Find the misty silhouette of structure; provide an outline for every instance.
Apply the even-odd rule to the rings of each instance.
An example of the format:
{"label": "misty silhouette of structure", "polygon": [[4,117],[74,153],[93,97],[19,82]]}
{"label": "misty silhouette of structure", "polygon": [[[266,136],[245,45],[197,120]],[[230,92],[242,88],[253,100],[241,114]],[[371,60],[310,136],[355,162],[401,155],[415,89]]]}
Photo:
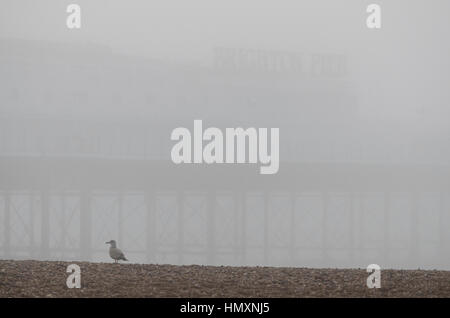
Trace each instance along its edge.
{"label": "misty silhouette of structure", "polygon": [[[448,267],[450,180],[448,126],[442,113],[426,126],[390,118],[373,119],[363,116],[365,107],[378,105],[356,91],[345,79],[318,75],[313,78],[282,72],[269,73],[266,68],[247,71],[247,67],[227,67],[205,68],[194,65],[176,65],[157,60],[123,57],[102,47],[15,40],[1,40],[0,60],[6,71],[0,73],[2,85],[0,123],[0,258],[20,258],[99,260],[105,256],[103,230],[119,241],[133,242],[134,260],[141,262],[183,264],[355,267],[375,261],[390,267]],[[221,166],[175,165],[167,159],[173,145],[169,138],[172,128],[191,123],[193,114],[199,115],[209,124],[220,128],[240,126],[282,127],[280,172],[270,178],[263,178],[250,167],[229,165]],[[43,71],[52,76],[43,80]]]}
{"label": "misty silhouette of structure", "polygon": [[120,260],[128,261],[121,250],[118,248],[117,247],[115,239],[110,241],[105,243],[106,244],[110,244],[109,254],[112,259],[114,259],[115,263],[118,263],[119,259]]}

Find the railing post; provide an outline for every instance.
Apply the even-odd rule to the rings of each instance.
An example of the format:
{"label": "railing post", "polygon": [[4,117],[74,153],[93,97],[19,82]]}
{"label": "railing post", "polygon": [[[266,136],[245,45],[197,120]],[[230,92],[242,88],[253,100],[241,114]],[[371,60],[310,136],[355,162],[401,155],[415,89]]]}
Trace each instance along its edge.
{"label": "railing post", "polygon": [[264,221],[263,227],[264,225],[263,240],[263,247],[264,265],[268,267],[269,257],[269,223],[269,196],[268,192],[264,192],[263,194],[264,208],[263,223]]}
{"label": "railing post", "polygon": [[446,237],[445,233],[447,232],[446,217],[445,195],[442,191],[439,195],[439,230],[438,228],[439,234],[439,254],[441,257],[442,266],[445,265],[446,260],[449,258],[447,258],[448,250],[444,247],[446,247]]}
{"label": "railing post", "polygon": [[356,242],[355,235],[356,237],[355,228],[355,197],[354,192],[350,193],[350,257],[352,262],[351,266],[355,266],[356,261],[355,252],[356,246]]}
{"label": "railing post", "polygon": [[151,190],[146,195],[146,204],[147,208],[146,221],[146,256],[147,262],[156,262],[156,248],[157,244],[156,239],[157,241],[156,228],[156,196],[155,192]]}
{"label": "railing post", "polygon": [[359,256],[359,260],[361,261],[365,261],[363,252],[365,244],[364,235],[364,224],[365,220],[364,213],[365,215],[364,204],[364,194],[359,192],[358,197],[359,204],[358,219],[358,237],[357,244]]}
{"label": "railing post", "polygon": [[49,198],[49,194],[47,190],[43,190],[41,193],[41,214],[42,212],[41,221],[41,257],[44,259],[48,259],[50,255],[50,221]]}
{"label": "railing post", "polygon": [[66,213],[66,197],[65,192],[60,192],[61,198],[60,197],[61,208],[60,212],[61,224],[60,243],[61,247],[61,254],[63,255],[65,254],[66,242],[67,234]]}
{"label": "railing post", "polygon": [[328,210],[329,198],[329,194],[324,192],[322,195],[323,212],[322,221],[322,255],[324,262],[328,262],[328,235],[327,231],[328,219]]}
{"label": "railing post", "polygon": [[81,259],[86,261],[91,260],[92,254],[92,231],[91,196],[91,191],[82,191],[80,195],[80,253]]}
{"label": "railing post", "polygon": [[296,258],[295,251],[296,253],[296,216],[296,196],[295,192],[291,192],[289,200],[290,204],[290,232],[289,245],[290,261],[292,266],[294,266]]}
{"label": "railing post", "polygon": [[178,206],[177,225],[178,234],[177,241],[177,257],[178,261],[177,262],[179,265],[183,264],[184,258],[183,256],[184,252],[183,247],[184,249],[184,202],[184,193],[180,190],[177,194],[177,208]]}
{"label": "railing post", "polygon": [[419,204],[420,200],[419,195],[416,191],[411,194],[412,196],[412,201],[411,224],[411,230],[410,253],[410,257],[412,262],[418,262],[419,260],[418,256],[419,246],[419,226],[418,221],[419,214],[418,216]]}
{"label": "railing post", "polygon": [[5,212],[3,228],[4,228],[4,255],[7,260],[10,256],[11,258],[11,199],[10,194],[9,192],[5,192],[4,197],[4,210]]}
{"label": "railing post", "polygon": [[245,193],[244,191],[240,193],[239,198],[240,203],[241,207],[241,259],[241,264],[245,266],[247,259],[247,207],[247,198],[246,191]]}
{"label": "railing post", "polygon": [[390,256],[390,224],[389,219],[391,202],[391,198],[390,194],[386,192],[384,195],[384,204],[383,225],[383,261],[386,265],[387,264]]}
{"label": "railing post", "polygon": [[207,234],[206,232],[207,238],[207,263],[210,265],[214,265],[216,260],[216,250],[215,233],[216,229],[215,214],[215,202],[216,198],[215,196],[215,192],[209,190],[206,195],[207,205],[206,203],[207,219],[206,226]]}
{"label": "railing post", "polygon": [[35,205],[35,200],[34,193],[30,191],[29,198],[29,215],[30,219],[29,240],[29,254],[31,258],[34,258],[35,254],[35,208],[34,203]]}
{"label": "railing post", "polygon": [[233,232],[233,243],[234,261],[237,265],[239,261],[239,254],[240,246],[239,248],[240,243],[239,236],[240,226],[239,218],[241,207],[241,203],[240,192],[235,192],[233,196],[234,205]]}

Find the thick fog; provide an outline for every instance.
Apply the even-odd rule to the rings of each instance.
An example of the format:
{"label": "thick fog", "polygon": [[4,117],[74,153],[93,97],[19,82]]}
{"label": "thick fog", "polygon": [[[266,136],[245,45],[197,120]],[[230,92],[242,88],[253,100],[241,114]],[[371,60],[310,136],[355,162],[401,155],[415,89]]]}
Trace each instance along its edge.
{"label": "thick fog", "polygon": [[[258,0],[151,0],[41,1],[3,0],[0,4],[0,258],[111,261],[105,241],[115,240],[131,262],[144,263],[334,267],[365,267],[373,262],[384,268],[450,268],[450,76],[450,1],[400,0],[395,1],[325,0],[290,1]],[[174,163],[170,154],[176,142],[170,138],[175,128],[185,127],[194,135],[194,120],[202,120],[204,130],[214,126],[225,132],[227,128],[279,128],[279,172],[272,174],[260,174],[260,163]],[[68,29],[66,7],[73,2],[81,6],[81,29]],[[373,2],[381,6],[381,29],[368,29],[366,7]]]}

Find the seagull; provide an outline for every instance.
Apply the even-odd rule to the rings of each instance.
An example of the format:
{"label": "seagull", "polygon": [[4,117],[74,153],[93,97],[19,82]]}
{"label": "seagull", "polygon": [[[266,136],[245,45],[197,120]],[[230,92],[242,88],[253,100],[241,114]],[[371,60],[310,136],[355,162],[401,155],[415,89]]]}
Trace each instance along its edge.
{"label": "seagull", "polygon": [[116,247],[116,242],[115,240],[111,240],[111,241],[104,243],[106,244],[110,244],[109,253],[110,256],[113,260],[114,258],[115,263],[118,263],[119,259],[120,260],[128,261],[121,250],[120,249]]}

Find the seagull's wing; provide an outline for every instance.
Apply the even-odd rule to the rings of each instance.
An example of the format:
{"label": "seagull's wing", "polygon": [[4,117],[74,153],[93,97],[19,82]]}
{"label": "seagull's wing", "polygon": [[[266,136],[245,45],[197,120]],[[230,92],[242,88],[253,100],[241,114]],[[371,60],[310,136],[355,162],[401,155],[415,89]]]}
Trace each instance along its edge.
{"label": "seagull's wing", "polygon": [[119,249],[117,249],[118,255],[117,254],[118,258],[118,259],[128,261],[125,256],[123,252]]}
{"label": "seagull's wing", "polygon": [[125,257],[123,253],[120,249],[116,248],[111,248],[110,251],[110,255],[113,259],[118,260],[125,260]]}

